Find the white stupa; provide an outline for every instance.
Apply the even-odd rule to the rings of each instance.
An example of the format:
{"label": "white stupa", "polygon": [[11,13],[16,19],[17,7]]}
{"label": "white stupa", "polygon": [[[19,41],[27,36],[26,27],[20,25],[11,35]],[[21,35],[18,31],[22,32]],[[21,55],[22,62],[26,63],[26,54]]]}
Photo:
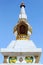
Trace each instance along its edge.
{"label": "white stupa", "polygon": [[37,48],[35,44],[31,39],[30,41],[30,37],[32,33],[32,28],[28,22],[27,20],[27,16],[25,12],[25,7],[24,3],[21,3],[20,7],[21,9],[19,16],[19,20],[17,24],[14,28],[14,31],[13,31],[16,36],[16,40],[12,40],[11,43],[6,47],[8,48],[1,48],[0,51],[3,55],[4,57],[4,62],[1,64],[0,65],[42,65],[40,64],[39,63],[39,62],[42,50],[41,48]]}

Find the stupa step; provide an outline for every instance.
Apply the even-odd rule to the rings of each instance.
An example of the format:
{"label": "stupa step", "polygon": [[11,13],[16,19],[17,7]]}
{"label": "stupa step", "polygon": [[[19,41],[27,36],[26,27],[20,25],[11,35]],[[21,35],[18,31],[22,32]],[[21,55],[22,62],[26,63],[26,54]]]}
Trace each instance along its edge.
{"label": "stupa step", "polygon": [[11,63],[13,64],[7,63],[2,63],[4,64],[0,64],[1,65],[43,65],[43,64],[35,63],[36,64],[31,63],[33,64],[29,63],[25,64],[26,63],[17,63],[15,64]]}

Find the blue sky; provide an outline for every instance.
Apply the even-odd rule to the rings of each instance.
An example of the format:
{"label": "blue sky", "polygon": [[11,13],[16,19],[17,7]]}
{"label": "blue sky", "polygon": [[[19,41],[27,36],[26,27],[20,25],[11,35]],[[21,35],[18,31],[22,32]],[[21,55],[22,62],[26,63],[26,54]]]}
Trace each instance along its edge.
{"label": "blue sky", "polygon": [[[19,7],[21,2],[24,1],[24,2],[26,6],[26,8],[25,8],[28,19],[28,24],[29,22],[32,27],[33,32],[30,39],[32,39],[37,47],[40,48],[42,48],[42,54],[40,59],[40,63],[43,63],[43,0],[0,0],[0,48],[4,48],[8,46],[11,41],[16,39],[13,33],[13,29],[14,27],[17,23],[19,18],[18,18],[20,11],[20,7]],[[3,59],[2,61],[3,58],[1,54],[0,55],[0,63],[2,63]]]}

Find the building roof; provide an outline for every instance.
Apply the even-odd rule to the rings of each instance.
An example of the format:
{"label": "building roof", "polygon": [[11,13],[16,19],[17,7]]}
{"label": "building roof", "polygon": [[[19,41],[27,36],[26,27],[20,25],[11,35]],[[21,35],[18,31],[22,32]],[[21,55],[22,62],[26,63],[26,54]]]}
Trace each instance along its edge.
{"label": "building roof", "polygon": [[[22,52],[24,52],[27,53],[25,52],[29,53],[30,51],[31,54],[35,54],[33,52],[37,53],[41,53],[42,52],[41,48],[37,48],[34,44],[35,43],[31,40],[16,40],[14,41],[15,40],[11,41],[11,43],[6,47],[8,48],[1,48],[0,51],[1,52],[6,54],[9,52],[10,53],[15,52],[13,53],[18,52],[16,53]],[[7,52],[7,53],[6,53],[6,52]]]}

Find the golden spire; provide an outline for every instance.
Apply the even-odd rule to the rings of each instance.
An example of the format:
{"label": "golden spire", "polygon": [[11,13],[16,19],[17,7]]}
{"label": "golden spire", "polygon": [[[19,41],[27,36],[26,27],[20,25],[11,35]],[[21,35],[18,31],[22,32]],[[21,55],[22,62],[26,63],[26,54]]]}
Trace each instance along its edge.
{"label": "golden spire", "polygon": [[29,39],[31,34],[32,34],[32,27],[28,24],[27,20],[27,16],[25,12],[25,7],[24,3],[21,3],[20,7],[21,9],[19,16],[19,20],[17,24],[14,28],[14,32],[16,35],[16,39],[19,40],[28,40]]}

